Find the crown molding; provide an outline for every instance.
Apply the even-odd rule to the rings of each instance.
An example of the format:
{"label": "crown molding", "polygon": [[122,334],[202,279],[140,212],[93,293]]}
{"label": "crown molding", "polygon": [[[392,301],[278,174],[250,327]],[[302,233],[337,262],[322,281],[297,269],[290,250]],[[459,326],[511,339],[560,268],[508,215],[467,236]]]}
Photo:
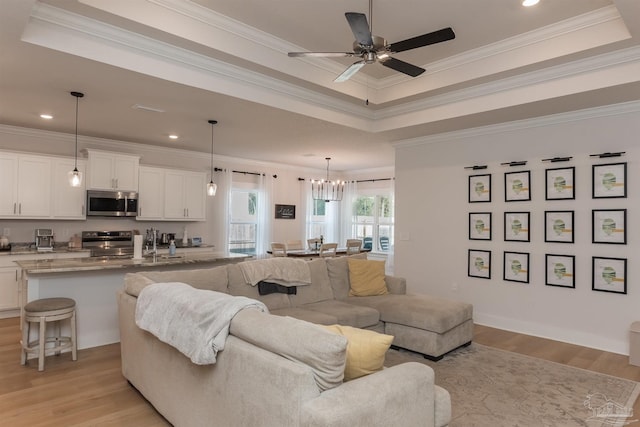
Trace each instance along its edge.
{"label": "crown molding", "polygon": [[603,107],[599,107],[552,115],[486,126],[428,136],[396,141],[391,144],[396,148],[403,148],[419,146],[436,143],[449,142],[452,140],[475,138],[482,136],[493,135],[533,128],[551,126],[566,123],[593,119],[611,116],[617,116],[636,113],[640,112],[640,101],[632,101]]}

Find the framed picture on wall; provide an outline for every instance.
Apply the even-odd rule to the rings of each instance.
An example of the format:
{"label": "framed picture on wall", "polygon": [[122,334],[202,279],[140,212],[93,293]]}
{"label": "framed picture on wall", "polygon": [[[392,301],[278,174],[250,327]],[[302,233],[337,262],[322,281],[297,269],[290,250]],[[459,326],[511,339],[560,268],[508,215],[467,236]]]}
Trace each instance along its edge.
{"label": "framed picture on wall", "polygon": [[503,279],[506,281],[511,281],[525,283],[529,283],[529,253],[517,252],[504,252],[503,273]]}
{"label": "framed picture on wall", "polygon": [[469,214],[469,240],[491,240],[492,234],[492,212],[473,212]]}
{"label": "framed picture on wall", "polygon": [[618,163],[593,165],[592,170],[592,198],[627,198],[626,173],[627,162],[622,163]]}
{"label": "framed picture on wall", "polygon": [[523,171],[521,172],[508,172],[504,174],[505,188],[505,202],[520,201],[527,201],[531,200],[530,183],[530,171]]}
{"label": "framed picture on wall", "polygon": [[626,244],[626,209],[594,209],[592,212],[592,242],[595,243],[622,244]]}
{"label": "framed picture on wall", "polygon": [[592,257],[592,290],[597,291],[627,294],[627,260],[622,258]]}
{"label": "framed picture on wall", "polygon": [[469,176],[468,201],[472,203],[491,202],[491,174],[483,174],[481,175],[473,175]]}
{"label": "framed picture on wall", "polygon": [[545,182],[546,191],[545,198],[547,200],[560,200],[575,199],[575,185],[574,181],[575,171],[575,167],[568,167],[564,168],[546,169]]}
{"label": "framed picture on wall", "polygon": [[574,220],[574,211],[545,211],[545,242],[574,243],[574,232],[573,228]]}
{"label": "framed picture on wall", "polygon": [[513,241],[530,242],[530,212],[504,212],[504,241]]}
{"label": "framed picture on wall", "polygon": [[468,249],[468,276],[487,279],[491,279],[491,251],[483,250],[478,250]]}
{"label": "framed picture on wall", "polygon": [[547,286],[554,286],[571,288],[575,288],[575,256],[571,255],[567,255],[545,254],[546,267],[545,274],[545,282]]}

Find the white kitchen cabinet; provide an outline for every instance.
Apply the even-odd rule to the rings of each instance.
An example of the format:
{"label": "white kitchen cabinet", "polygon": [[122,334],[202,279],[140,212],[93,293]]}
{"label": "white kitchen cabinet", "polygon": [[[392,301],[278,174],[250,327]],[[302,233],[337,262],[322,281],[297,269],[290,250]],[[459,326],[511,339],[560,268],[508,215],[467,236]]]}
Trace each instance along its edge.
{"label": "white kitchen cabinet", "polygon": [[196,172],[167,170],[165,174],[165,184],[164,217],[168,220],[178,220],[197,221],[205,220],[206,178],[206,174]]}
{"label": "white kitchen cabinet", "polygon": [[82,159],[78,160],[77,167],[81,173],[83,178],[80,187],[72,187],[69,182],[69,172],[73,170],[75,166],[75,160],[72,158],[55,158],[53,162],[52,193],[53,197],[52,204],[52,214],[55,219],[77,219],[82,220],[86,219],[86,211],[85,207],[86,203],[86,162]]}
{"label": "white kitchen cabinet", "polygon": [[87,150],[88,154],[88,173],[89,177],[87,187],[88,189],[105,190],[132,191],[138,192],[139,161],[139,157],[137,156],[106,152],[95,150]]}
{"label": "white kitchen cabinet", "polygon": [[14,310],[19,309],[20,306],[19,299],[20,269],[21,268],[17,267],[0,267],[0,311],[9,310]]}
{"label": "white kitchen cabinet", "polygon": [[164,183],[165,169],[145,166],[140,166],[139,171],[139,182],[138,211],[137,220],[162,220],[164,216],[164,196],[165,198]]}
{"label": "white kitchen cabinet", "polygon": [[3,152],[0,156],[0,217],[11,218],[45,218],[51,216],[51,160],[46,157]]}

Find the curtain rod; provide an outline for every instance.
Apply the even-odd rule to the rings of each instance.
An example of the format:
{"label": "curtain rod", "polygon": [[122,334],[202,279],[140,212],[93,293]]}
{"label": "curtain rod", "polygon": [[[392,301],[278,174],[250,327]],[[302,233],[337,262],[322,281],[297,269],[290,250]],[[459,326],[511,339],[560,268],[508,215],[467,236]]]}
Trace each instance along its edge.
{"label": "curtain rod", "polygon": [[[233,173],[248,175],[262,176],[266,176],[266,174],[265,173],[253,172],[244,171],[232,170]],[[216,172],[222,171],[226,171],[226,169],[216,167],[214,170]],[[278,178],[276,174],[275,174],[271,176],[274,178]]]}

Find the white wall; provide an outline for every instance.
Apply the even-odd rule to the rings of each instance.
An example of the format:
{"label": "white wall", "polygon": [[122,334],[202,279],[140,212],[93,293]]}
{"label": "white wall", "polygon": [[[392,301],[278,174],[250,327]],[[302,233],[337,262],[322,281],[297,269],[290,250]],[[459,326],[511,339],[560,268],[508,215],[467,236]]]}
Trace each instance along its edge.
{"label": "white wall", "polygon": [[[628,331],[631,323],[640,319],[640,291],[637,285],[640,274],[640,220],[638,213],[640,170],[640,103],[630,103],[612,107],[557,116],[400,143],[396,147],[396,224],[395,273],[407,278],[409,291],[417,293],[423,292],[473,303],[476,323],[564,341],[628,355]],[[624,199],[591,199],[592,164],[627,162],[628,197]],[[591,266],[592,256],[627,258],[627,295],[592,291]],[[627,208],[627,245],[592,244],[591,209],[622,209]],[[576,200],[545,201],[545,168],[576,166]],[[544,243],[544,210],[575,210],[575,244]],[[546,253],[576,255],[576,289],[545,286],[545,262]],[[529,211],[531,216],[531,242],[504,242],[503,215],[505,211]],[[530,169],[532,202],[504,202],[504,173]],[[530,284],[503,281],[503,251],[530,252]],[[492,254],[491,280],[467,277],[467,253],[468,249],[490,250]],[[492,176],[492,203],[468,203],[468,175],[489,172]],[[468,213],[477,211],[493,213],[492,241],[468,240]],[[610,159],[589,158],[591,153],[626,151],[626,156]],[[540,160],[557,156],[574,156],[571,162],[550,164]],[[500,162],[528,160],[526,167],[501,167]],[[467,166],[487,164],[489,169],[477,172],[463,169]]]}

